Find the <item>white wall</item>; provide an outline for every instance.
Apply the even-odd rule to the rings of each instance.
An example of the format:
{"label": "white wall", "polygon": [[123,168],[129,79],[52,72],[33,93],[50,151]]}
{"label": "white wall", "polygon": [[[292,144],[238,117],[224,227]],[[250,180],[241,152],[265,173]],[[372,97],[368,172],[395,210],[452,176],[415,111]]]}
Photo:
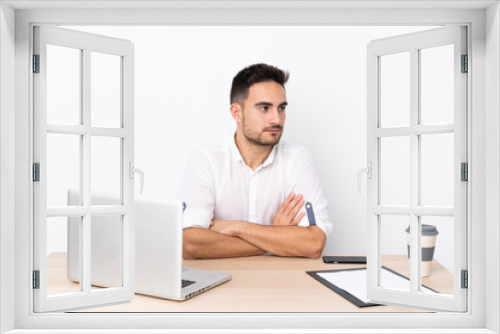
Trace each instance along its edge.
{"label": "white wall", "polygon": [[[190,151],[206,143],[227,137],[235,131],[235,125],[229,113],[229,91],[232,78],[242,67],[259,62],[266,62],[290,71],[291,75],[287,88],[288,107],[284,139],[306,145],[311,151],[330,206],[330,215],[334,225],[334,233],[329,237],[324,254],[366,254],[366,199],[365,182],[362,183],[363,195],[357,192],[356,172],[366,166],[366,45],[371,40],[427,29],[429,27],[335,27],[315,26],[265,27],[170,26],[164,27],[71,27],[75,29],[131,40],[135,45],[135,101],[136,151],[135,165],[146,173],[143,197],[172,198],[176,196],[185,161]],[[406,236],[399,230],[390,239],[396,240],[384,252],[406,254]],[[438,236],[436,258],[451,269],[453,260]],[[49,243],[54,246],[47,251],[66,249],[63,227],[59,228]],[[78,186],[63,184],[63,188]]]}

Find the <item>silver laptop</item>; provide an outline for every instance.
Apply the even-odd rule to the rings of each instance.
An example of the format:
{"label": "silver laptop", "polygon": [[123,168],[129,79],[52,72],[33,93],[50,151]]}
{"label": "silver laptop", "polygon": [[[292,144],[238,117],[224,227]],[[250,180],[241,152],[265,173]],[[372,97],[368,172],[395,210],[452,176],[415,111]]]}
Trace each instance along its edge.
{"label": "silver laptop", "polygon": [[[188,299],[231,279],[231,274],[214,271],[182,267],[182,229],[183,207],[182,202],[174,200],[159,200],[139,198],[135,200],[135,233],[136,237],[135,248],[135,292],[167,299],[180,300]],[[93,216],[91,230],[91,246],[92,254],[91,259],[92,285],[102,287],[116,287],[121,286],[122,245],[121,216]],[[68,277],[77,283],[79,279],[79,218],[69,217],[68,222]],[[117,205],[119,201],[117,196],[102,194],[92,194],[92,205]],[[68,205],[79,205],[79,192],[71,189],[68,193]]]}

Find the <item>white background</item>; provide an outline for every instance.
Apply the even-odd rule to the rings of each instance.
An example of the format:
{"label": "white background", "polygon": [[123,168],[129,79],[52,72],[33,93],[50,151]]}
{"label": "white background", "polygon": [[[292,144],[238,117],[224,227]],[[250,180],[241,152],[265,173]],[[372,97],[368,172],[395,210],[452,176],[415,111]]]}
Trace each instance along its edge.
{"label": "white background", "polygon": [[[130,40],[135,44],[135,165],[146,173],[144,193],[136,196],[169,199],[176,197],[186,158],[191,151],[205,144],[230,136],[236,128],[229,112],[229,92],[232,78],[242,68],[254,63],[265,62],[290,71],[291,77],[286,87],[288,103],[284,139],[306,145],[311,152],[329,203],[329,213],[335,229],[328,239],[324,254],[366,254],[366,195],[364,178],[362,182],[362,194],[358,194],[356,175],[359,169],[366,167],[366,45],[372,40],[426,29],[430,27],[327,27],[305,26],[253,27],[210,26],[202,27],[167,26],[163,27],[71,27],[75,29]],[[444,227],[451,224],[435,224],[439,229],[435,258],[452,271],[453,267],[451,232]],[[401,224],[391,221],[390,243],[384,245],[383,254],[406,254],[406,220]],[[66,250],[66,232],[63,220],[50,231],[47,252]],[[65,189],[78,187],[78,180],[73,183],[66,181],[53,186],[55,194],[47,194],[57,203],[65,203]],[[64,164],[65,156],[48,158]],[[103,177],[101,190],[111,190]]]}

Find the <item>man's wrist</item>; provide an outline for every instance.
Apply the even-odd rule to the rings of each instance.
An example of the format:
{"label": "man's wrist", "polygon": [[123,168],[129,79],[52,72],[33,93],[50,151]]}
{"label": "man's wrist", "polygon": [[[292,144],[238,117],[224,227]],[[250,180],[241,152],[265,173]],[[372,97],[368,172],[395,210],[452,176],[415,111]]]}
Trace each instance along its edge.
{"label": "man's wrist", "polygon": [[244,231],[246,226],[248,223],[244,221],[236,221],[235,224],[233,224],[232,223],[230,232],[231,236],[237,237],[241,237]]}

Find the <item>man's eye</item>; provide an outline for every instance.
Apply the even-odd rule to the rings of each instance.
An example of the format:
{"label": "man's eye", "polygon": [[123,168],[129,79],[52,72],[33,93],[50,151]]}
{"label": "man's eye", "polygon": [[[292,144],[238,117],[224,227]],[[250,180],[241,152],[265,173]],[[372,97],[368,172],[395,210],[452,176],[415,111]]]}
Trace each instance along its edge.
{"label": "man's eye", "polygon": [[279,107],[279,111],[284,112],[286,108],[285,106],[281,106],[283,107]]}
{"label": "man's eye", "polygon": [[266,106],[261,106],[260,109],[262,111],[268,111],[268,108],[270,107]]}

